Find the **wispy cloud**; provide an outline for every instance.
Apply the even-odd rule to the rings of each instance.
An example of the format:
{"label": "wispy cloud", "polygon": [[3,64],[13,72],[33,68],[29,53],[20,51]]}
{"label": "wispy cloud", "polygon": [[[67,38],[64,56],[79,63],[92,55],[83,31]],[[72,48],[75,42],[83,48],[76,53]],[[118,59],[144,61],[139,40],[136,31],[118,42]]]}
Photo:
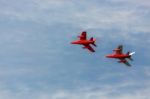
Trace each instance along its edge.
{"label": "wispy cloud", "polygon": [[[148,99],[149,95],[149,91],[150,91],[149,85],[145,86],[143,86],[143,88],[134,89],[133,90],[131,86],[130,88],[128,84],[124,86],[125,83],[115,86],[111,85],[111,86],[104,87],[100,89],[87,88],[85,89],[82,88],[78,90],[71,91],[60,89],[62,90],[52,91],[54,92],[50,91],[42,90],[40,91],[33,90],[30,88],[22,87],[17,93],[10,90],[0,90],[1,94],[0,95],[1,98],[9,99],[11,96],[11,99],[21,99],[19,98],[26,99],[24,98],[33,99],[50,99],[48,98],[55,99],[86,99],[90,99],[92,98],[97,99],[101,98],[106,99],[134,99],[132,98],[141,99]],[[122,86],[124,87],[119,87]]]}
{"label": "wispy cloud", "polygon": [[129,4],[137,6],[149,7],[150,3],[150,1],[148,0],[112,0],[110,1],[114,2],[118,3],[116,2],[121,3],[119,2],[127,4],[129,5]]}
{"label": "wispy cloud", "polygon": [[[149,38],[150,32],[149,25],[150,27],[149,17],[150,15],[149,0],[108,0],[104,1],[92,0],[94,1],[86,0],[79,1],[73,0],[22,0],[20,1],[16,0],[12,1],[2,0],[0,2],[0,47],[1,45],[0,54],[0,98],[5,99],[78,99],[130,99],[148,99],[150,89],[149,86],[149,62],[147,58],[149,59],[149,46],[150,42]],[[129,68],[116,63],[112,63],[103,58],[108,51],[116,47],[118,43],[126,44],[125,49],[129,50],[133,49],[137,51],[133,67]],[[96,54],[91,54],[81,49],[72,48],[70,42],[73,37],[77,35],[76,33],[83,30],[87,30],[90,36],[101,37],[99,45],[98,45]]]}
{"label": "wispy cloud", "polygon": [[[14,17],[15,18],[23,20],[33,20],[33,21],[42,23],[43,22],[47,24],[50,24],[51,22],[56,23],[63,22],[67,24],[68,23],[74,24],[74,26],[76,26],[80,27],[84,29],[95,28],[99,28],[110,29],[119,27],[122,31],[126,31],[127,32],[131,31],[142,32],[150,32],[148,28],[149,24],[148,20],[149,14],[149,8],[142,8],[131,6],[124,4],[123,3],[117,6],[113,4],[115,3],[118,4],[118,0],[113,1],[115,2],[107,2],[109,3],[105,5],[105,7],[100,4],[98,6],[96,3],[92,3],[89,1],[82,1],[79,7],[78,2],[74,1],[62,0],[57,1],[49,0],[45,0],[43,1],[40,0],[36,1],[26,1],[26,3],[32,5],[30,6],[23,6],[27,9],[17,9],[21,7],[22,3],[18,2],[18,3],[17,7],[12,6],[8,6],[4,7],[6,9],[1,9],[1,13],[2,15],[6,15],[12,18]],[[137,4],[141,4],[141,1],[137,2],[131,1]],[[10,3],[5,2],[4,3],[8,5]],[[150,4],[145,2],[144,2],[144,4]],[[19,3],[21,4],[20,6]]]}
{"label": "wispy cloud", "polygon": [[[76,28],[78,28],[82,30],[97,30],[101,32],[104,32],[101,30],[109,30],[113,32],[113,30],[117,30],[114,32],[118,32],[116,37],[122,37],[126,40],[131,40],[130,42],[134,43],[138,41],[139,41],[139,37],[133,38],[134,35],[138,34],[149,35],[150,30],[149,29],[150,24],[149,19],[150,12],[149,11],[150,8],[148,7],[149,1],[145,0],[145,1],[140,0],[136,1],[134,0],[130,1],[120,0],[113,0],[109,2],[105,2],[93,1],[94,2],[88,1],[81,1],[79,4],[77,1],[61,0],[56,1],[52,0],[38,0],[36,1],[20,1],[15,4],[11,5],[10,2],[3,1],[1,5],[4,5],[0,11],[1,16],[7,17],[12,20],[28,21],[32,21],[36,23],[43,24],[49,26],[56,24],[60,24],[61,23],[71,25]],[[111,34],[109,33],[104,33],[100,34],[101,33],[97,34],[100,35]],[[29,4],[29,6],[25,5],[24,4],[24,3]],[[146,39],[146,43],[148,39],[148,38],[143,37]],[[104,4],[105,6],[102,5]]]}

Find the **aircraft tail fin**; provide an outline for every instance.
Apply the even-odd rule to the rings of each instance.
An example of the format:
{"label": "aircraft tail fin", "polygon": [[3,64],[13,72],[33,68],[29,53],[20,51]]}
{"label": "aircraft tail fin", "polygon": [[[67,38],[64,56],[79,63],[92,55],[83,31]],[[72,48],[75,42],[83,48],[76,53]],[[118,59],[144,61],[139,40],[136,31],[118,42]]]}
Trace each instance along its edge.
{"label": "aircraft tail fin", "polygon": [[130,57],[134,54],[136,53],[134,52],[129,53],[131,52],[127,52],[127,55],[131,55],[130,56],[128,59],[132,61],[134,60]]}
{"label": "aircraft tail fin", "polygon": [[90,39],[90,41],[93,41],[94,40],[92,36]]}
{"label": "aircraft tail fin", "polygon": [[128,55],[131,53],[129,52],[125,53]]}

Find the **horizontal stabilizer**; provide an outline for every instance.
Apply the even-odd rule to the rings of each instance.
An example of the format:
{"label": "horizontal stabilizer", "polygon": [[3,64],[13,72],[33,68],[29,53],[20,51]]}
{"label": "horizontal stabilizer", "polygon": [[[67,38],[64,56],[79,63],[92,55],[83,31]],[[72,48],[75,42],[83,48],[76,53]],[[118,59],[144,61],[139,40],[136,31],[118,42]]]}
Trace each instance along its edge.
{"label": "horizontal stabilizer", "polygon": [[127,59],[131,60],[129,61],[133,61],[133,59],[131,57]]}
{"label": "horizontal stabilizer", "polygon": [[91,44],[96,47],[98,46],[94,43]]}

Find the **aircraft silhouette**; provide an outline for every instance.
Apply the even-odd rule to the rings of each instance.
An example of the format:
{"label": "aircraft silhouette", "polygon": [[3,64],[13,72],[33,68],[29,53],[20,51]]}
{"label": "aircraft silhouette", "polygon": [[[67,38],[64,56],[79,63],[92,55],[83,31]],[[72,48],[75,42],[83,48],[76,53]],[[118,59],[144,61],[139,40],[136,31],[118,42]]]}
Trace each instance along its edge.
{"label": "aircraft silhouette", "polygon": [[112,54],[106,55],[107,58],[112,58],[119,59],[118,63],[119,61],[119,63],[123,63],[128,66],[131,66],[127,60],[125,59],[128,59],[132,61],[134,60],[130,57],[134,54],[136,53],[134,52],[130,53],[130,52],[125,53],[127,54],[123,54],[123,45],[119,45],[118,48],[117,48],[114,50],[112,50],[116,53]]}
{"label": "aircraft silhouette", "polygon": [[71,44],[76,44],[85,46],[83,48],[83,49],[87,49],[91,52],[95,52],[95,51],[90,45],[90,44],[96,47],[95,41],[97,40],[92,37],[88,40],[87,39],[87,35],[86,31],[83,31],[79,37],[78,35],[79,40],[74,40],[76,41],[71,42]]}

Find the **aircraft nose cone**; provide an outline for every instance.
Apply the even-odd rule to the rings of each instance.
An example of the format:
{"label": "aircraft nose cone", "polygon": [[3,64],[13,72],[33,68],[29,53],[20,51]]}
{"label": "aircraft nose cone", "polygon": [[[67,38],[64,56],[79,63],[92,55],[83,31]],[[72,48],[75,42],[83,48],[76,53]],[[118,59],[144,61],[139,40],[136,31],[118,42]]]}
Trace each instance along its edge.
{"label": "aircraft nose cone", "polygon": [[71,44],[75,44],[75,42],[71,42]]}
{"label": "aircraft nose cone", "polygon": [[107,55],[105,56],[108,58],[111,56]]}

